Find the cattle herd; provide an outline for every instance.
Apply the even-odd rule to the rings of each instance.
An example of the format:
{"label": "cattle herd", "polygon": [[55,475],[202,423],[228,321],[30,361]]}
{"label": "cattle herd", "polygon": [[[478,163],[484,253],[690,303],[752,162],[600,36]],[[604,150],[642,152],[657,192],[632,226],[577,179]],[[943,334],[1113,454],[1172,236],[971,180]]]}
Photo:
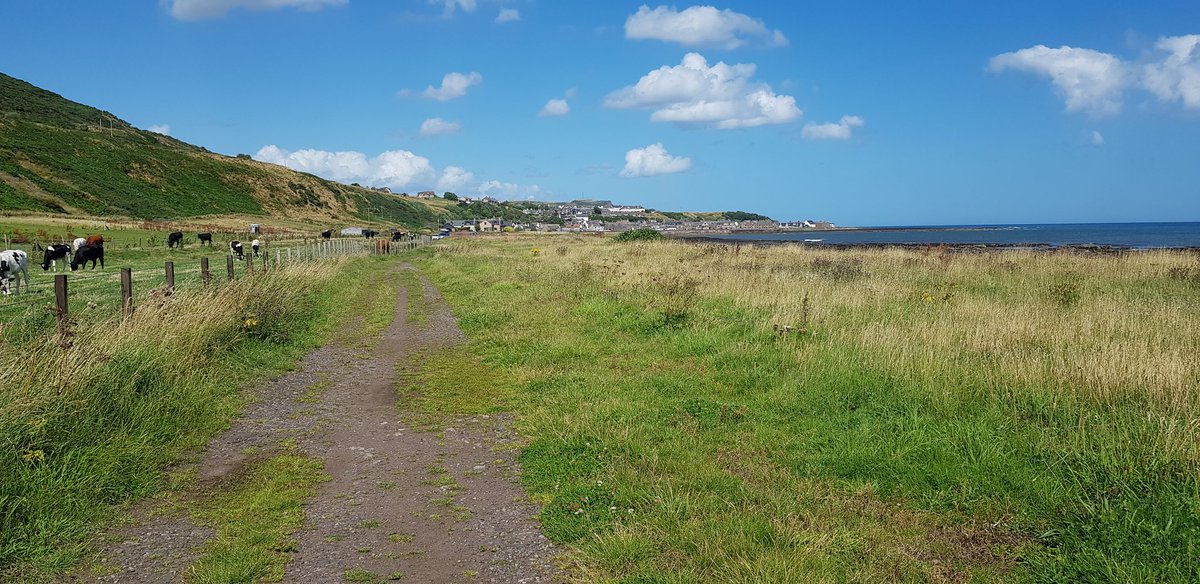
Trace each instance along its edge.
{"label": "cattle herd", "polygon": [[[44,271],[65,271],[69,265],[71,271],[85,268],[88,263],[95,270],[97,262],[102,270],[105,261],[103,236],[98,234],[74,239],[71,244],[61,243],[47,245],[43,250],[42,267]],[[27,288],[29,284],[28,262],[28,253],[22,250],[5,250],[0,253],[0,294],[11,295],[10,283],[23,275]],[[183,248],[186,235],[181,231],[168,233],[167,243],[168,249]],[[229,254],[239,260],[245,260],[246,252],[242,242],[235,240],[229,242]],[[392,230],[390,238],[393,242],[416,239],[416,234]],[[263,242],[254,238],[250,243],[250,252],[254,258],[263,254]],[[212,232],[203,232],[196,235],[199,245],[213,246]],[[371,229],[362,229],[363,238],[372,239],[378,237],[381,232]],[[328,229],[319,234],[327,241],[333,237],[333,229]]]}

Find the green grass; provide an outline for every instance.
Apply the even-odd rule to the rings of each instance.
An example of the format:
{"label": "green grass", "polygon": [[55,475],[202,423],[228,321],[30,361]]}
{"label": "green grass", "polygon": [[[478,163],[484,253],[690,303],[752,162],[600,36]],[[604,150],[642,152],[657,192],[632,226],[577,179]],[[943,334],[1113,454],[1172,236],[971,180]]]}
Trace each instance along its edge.
{"label": "green grass", "polygon": [[213,528],[216,534],[203,548],[199,559],[187,571],[187,581],[196,584],[225,584],[281,581],[289,553],[294,552],[296,543],[290,536],[301,527],[304,516],[303,502],[315,493],[316,485],[328,479],[322,462],[293,452],[276,456],[254,465],[239,480],[197,505],[193,512],[199,523]]}
{"label": "green grass", "polygon": [[[198,287],[181,289],[169,302],[143,304],[132,321],[120,325],[113,314],[82,320],[72,328],[71,349],[58,348],[63,341],[50,329],[27,328],[18,340],[4,336],[0,371],[12,381],[0,395],[0,452],[8,453],[0,459],[0,578],[35,579],[64,570],[77,560],[86,547],[88,537],[115,516],[118,506],[151,494],[165,486],[161,468],[189,449],[201,447],[239,412],[244,400],[240,388],[268,374],[286,369],[307,351],[328,339],[333,329],[356,311],[373,312],[354,300],[394,264],[395,257],[364,257],[343,265],[313,263],[269,277],[245,278],[204,291]],[[287,458],[269,464],[286,464],[302,475],[305,462]],[[49,356],[33,368],[23,356],[30,351]],[[271,486],[252,479],[248,498]]]}
{"label": "green grass", "polygon": [[[1200,483],[1194,438],[1178,427],[1197,411],[1185,391],[1174,398],[1156,397],[1173,386],[1118,393],[1100,390],[1110,377],[1128,388],[1133,369],[1095,369],[1088,389],[1048,366],[1025,365],[1043,353],[1062,350],[1063,359],[1115,344],[1134,350],[1157,332],[1143,327],[1165,309],[1176,324],[1156,342],[1164,385],[1189,378],[1170,369],[1175,354],[1191,354],[1197,339],[1182,332],[1200,321],[1193,289],[1180,279],[1125,276],[1125,272],[1166,268],[1103,258],[1009,255],[958,260],[950,269],[914,254],[869,253],[860,265],[846,252],[801,265],[785,251],[741,252],[666,244],[585,243],[564,255],[529,256],[529,242],[462,242],[421,251],[417,263],[445,294],[471,339],[469,350],[495,371],[485,378],[513,380],[500,404],[517,412],[519,428],[530,440],[520,456],[526,488],[545,505],[540,518],[548,536],[571,547],[585,580],[633,582],[882,580],[1193,581],[1200,577]],[[1037,350],[1009,364],[977,351],[951,351],[920,331],[944,328],[948,335],[977,313],[1001,336],[1021,311],[1098,323],[1119,311],[1140,316],[1111,325],[1092,324],[1108,335],[1036,337]],[[493,382],[463,383],[456,388],[475,387],[473,399],[432,390],[428,407],[469,410],[488,401]],[[1067,264],[1079,286],[1071,303],[1059,301],[1053,284],[1065,279],[1047,264]],[[805,325],[785,334],[772,329],[781,317]],[[750,280],[788,273],[779,289]],[[858,333],[883,324],[898,338]],[[961,286],[945,278],[962,271]]]}

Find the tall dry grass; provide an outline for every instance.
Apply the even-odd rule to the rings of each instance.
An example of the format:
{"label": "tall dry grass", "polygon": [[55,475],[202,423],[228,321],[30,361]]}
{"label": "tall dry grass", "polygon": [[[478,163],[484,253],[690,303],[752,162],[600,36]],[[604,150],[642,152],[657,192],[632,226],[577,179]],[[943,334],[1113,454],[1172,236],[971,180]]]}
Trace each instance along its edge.
{"label": "tall dry grass", "polygon": [[175,459],[183,449],[200,446],[241,407],[240,386],[266,368],[283,366],[320,335],[325,316],[317,311],[343,264],[336,261],[297,265],[201,290],[153,291],[139,303],[131,318],[90,319],[36,335],[20,346],[0,344],[0,552],[0,577],[14,569],[59,570],[77,558],[83,538],[114,505],[149,493],[161,483],[161,466]]}

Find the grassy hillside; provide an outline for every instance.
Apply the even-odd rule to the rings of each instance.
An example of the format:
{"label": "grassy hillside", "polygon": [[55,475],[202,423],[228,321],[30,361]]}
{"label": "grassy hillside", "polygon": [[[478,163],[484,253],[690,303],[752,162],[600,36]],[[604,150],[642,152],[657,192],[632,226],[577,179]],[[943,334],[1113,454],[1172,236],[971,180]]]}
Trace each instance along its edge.
{"label": "grassy hillside", "polygon": [[358,187],[343,185],[274,165],[216,154],[172,138],[138,129],[108,113],[70,100],[0,73],[0,212],[144,219],[177,219],[230,214],[284,218],[319,223],[372,220],[416,227],[435,223],[439,216],[427,205]]}

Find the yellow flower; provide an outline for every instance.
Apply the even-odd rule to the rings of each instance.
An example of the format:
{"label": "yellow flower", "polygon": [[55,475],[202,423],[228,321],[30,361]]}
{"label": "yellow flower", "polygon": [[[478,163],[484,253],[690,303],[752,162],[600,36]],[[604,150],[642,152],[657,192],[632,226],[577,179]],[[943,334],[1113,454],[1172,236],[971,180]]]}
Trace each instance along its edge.
{"label": "yellow flower", "polygon": [[539,248],[533,248],[531,250],[531,254],[534,256],[540,255],[541,251]]}
{"label": "yellow flower", "polygon": [[27,449],[21,452],[21,456],[22,460],[28,463],[39,463],[44,461],[45,457],[44,452],[40,449],[35,450]]}

